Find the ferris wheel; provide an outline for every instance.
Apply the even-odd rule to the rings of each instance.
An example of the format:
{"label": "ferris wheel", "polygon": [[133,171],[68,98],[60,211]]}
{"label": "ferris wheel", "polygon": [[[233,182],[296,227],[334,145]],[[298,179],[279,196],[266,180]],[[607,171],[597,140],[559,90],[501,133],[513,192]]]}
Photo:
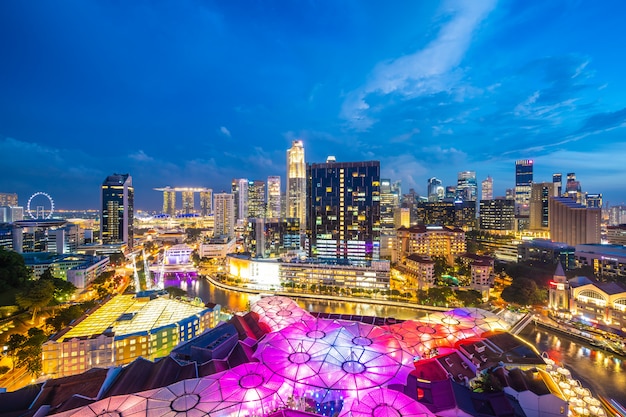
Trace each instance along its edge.
{"label": "ferris wheel", "polygon": [[[36,192],[28,200],[26,209],[28,214],[31,218],[35,220],[40,219],[51,219],[54,211],[54,202],[50,195],[44,192]],[[32,205],[33,209],[30,209]]]}

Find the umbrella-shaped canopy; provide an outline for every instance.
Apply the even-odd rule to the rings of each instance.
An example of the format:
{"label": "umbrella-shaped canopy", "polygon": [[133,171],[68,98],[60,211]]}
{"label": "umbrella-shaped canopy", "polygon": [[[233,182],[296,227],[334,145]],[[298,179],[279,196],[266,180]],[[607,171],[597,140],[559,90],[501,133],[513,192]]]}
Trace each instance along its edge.
{"label": "umbrella-shaped canopy", "polygon": [[441,324],[431,323],[414,320],[406,320],[404,322],[388,326],[389,331],[396,337],[402,341],[410,353],[415,356],[423,356],[433,348],[443,346],[450,346],[449,338],[450,334],[449,327]]}
{"label": "umbrella-shaped canopy", "polygon": [[120,395],[106,398],[83,407],[76,410],[72,410],[62,415],[69,417],[91,417],[102,416],[110,417],[133,416],[145,415],[147,399],[138,395]]}
{"label": "umbrella-shaped canopy", "polygon": [[243,415],[249,415],[252,411],[264,414],[286,405],[288,389],[284,385],[284,380],[259,363],[245,363],[226,371],[203,378],[184,380],[157,390],[147,397],[148,403],[146,411],[152,417],[172,417],[176,416],[199,417],[205,416],[220,417]]}
{"label": "umbrella-shaped canopy", "polygon": [[370,390],[360,399],[355,399],[346,403],[339,417],[434,417],[434,415],[427,407],[404,394],[400,392],[384,388],[379,388]]}
{"label": "umbrella-shaped canopy", "polygon": [[510,326],[496,314],[479,308],[464,307],[451,310],[451,312],[458,316],[467,318],[473,321],[475,325],[484,331],[493,331],[498,330],[507,331]]}
{"label": "umbrella-shaped canopy", "polygon": [[278,331],[291,324],[299,322],[313,318],[310,313],[298,306],[296,302],[289,298],[280,296],[271,296],[269,297],[263,297],[252,305],[251,310],[259,314],[259,321],[267,325],[273,331]]}
{"label": "umbrella-shaped canopy", "polygon": [[309,321],[291,325],[279,332],[268,335],[260,342],[255,355],[273,371],[293,383],[296,395],[305,396],[310,392],[321,393],[325,396],[341,397],[349,391],[372,388],[392,383],[406,383],[406,377],[412,369],[412,357],[393,335],[379,327],[361,323],[324,319],[314,319]]}
{"label": "umbrella-shaped canopy", "polygon": [[476,325],[474,319],[465,315],[461,315],[452,311],[438,312],[434,313],[426,317],[424,321],[433,324],[438,324],[444,327],[447,334],[446,339],[438,339],[440,346],[453,346],[457,341],[472,337],[480,336],[484,331]]}

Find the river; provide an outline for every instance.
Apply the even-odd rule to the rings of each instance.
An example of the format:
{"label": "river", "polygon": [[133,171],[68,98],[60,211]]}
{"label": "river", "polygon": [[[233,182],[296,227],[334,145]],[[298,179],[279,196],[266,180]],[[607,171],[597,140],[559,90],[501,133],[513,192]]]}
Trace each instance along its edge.
{"label": "river", "polygon": [[[617,356],[534,326],[531,324],[519,335],[536,347],[541,352],[547,352],[553,359],[569,368],[574,376],[595,393],[615,399],[626,405],[626,360]],[[392,307],[352,302],[342,302],[306,299],[298,301],[301,306],[309,311],[349,314],[384,317],[391,317],[404,320],[424,317],[427,313],[418,309],[409,307]],[[225,309],[233,311],[248,311],[249,303],[257,300],[258,296],[224,290],[213,286],[203,279],[199,278],[186,281],[167,281],[165,286],[174,285],[186,290],[190,296],[198,296],[205,301],[219,304]]]}

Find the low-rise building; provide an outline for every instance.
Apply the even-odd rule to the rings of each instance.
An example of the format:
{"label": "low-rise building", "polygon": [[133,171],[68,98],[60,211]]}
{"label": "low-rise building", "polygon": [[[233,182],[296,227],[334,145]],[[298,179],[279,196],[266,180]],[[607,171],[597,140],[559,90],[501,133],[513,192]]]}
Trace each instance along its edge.
{"label": "low-rise building", "polygon": [[105,256],[96,256],[76,254],[60,254],[45,252],[22,253],[26,266],[32,269],[34,276],[38,278],[49,268],[54,277],[66,280],[73,283],[79,289],[83,288],[107,268],[109,264],[109,258]]}
{"label": "low-rise building", "polygon": [[413,254],[408,256],[399,264],[395,266],[405,278],[407,290],[427,290],[435,285],[435,278],[434,269],[435,263],[431,258],[417,254]]}
{"label": "low-rise building", "polygon": [[561,242],[554,242],[550,240],[542,239],[534,239],[532,240],[524,240],[518,246],[518,261],[525,262],[555,266],[560,263],[567,270],[576,268],[575,255],[575,247]]}
{"label": "low-rise building", "polygon": [[585,322],[590,323],[601,328],[606,328],[618,334],[626,334],[626,286],[613,282],[601,283],[586,277],[577,277],[568,281],[570,290],[570,311],[572,315],[579,318]]}
{"label": "low-rise building", "polygon": [[61,377],[78,374],[94,367],[107,367],[127,364],[140,357],[151,360],[168,355],[171,350],[181,342],[189,340],[219,323],[220,305],[205,306],[201,300],[187,301],[169,298],[165,291],[147,291],[142,293],[117,295],[93,311],[86,314],[65,330],[55,335],[42,346],[42,372],[48,377]]}
{"label": "low-rise building", "polygon": [[577,266],[580,267],[588,266],[592,267],[596,276],[600,276],[604,278],[621,278],[626,277],[626,247],[619,245],[586,244],[582,245],[576,245],[574,254]]}
{"label": "low-rise building", "polygon": [[407,256],[414,254],[431,257],[440,256],[446,258],[451,265],[454,258],[466,252],[465,232],[461,228],[442,226],[430,226],[418,225],[407,228],[402,227],[397,230],[397,242],[394,261],[400,260]]}
{"label": "low-rise building", "polygon": [[236,238],[230,238],[226,236],[212,238],[203,243],[199,244],[198,253],[201,258],[212,258],[223,259],[230,253],[235,252],[236,244]]}
{"label": "low-rise building", "polygon": [[606,235],[608,243],[611,244],[626,246],[626,224],[621,224],[614,226],[608,226],[607,229],[607,235]]}

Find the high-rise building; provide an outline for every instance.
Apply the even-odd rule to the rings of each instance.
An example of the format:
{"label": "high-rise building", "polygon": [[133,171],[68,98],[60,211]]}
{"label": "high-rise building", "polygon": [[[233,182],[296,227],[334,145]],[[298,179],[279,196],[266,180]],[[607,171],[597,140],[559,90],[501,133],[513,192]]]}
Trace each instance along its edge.
{"label": "high-rise building", "polygon": [[394,212],[397,207],[399,207],[400,197],[397,189],[394,189],[393,185],[389,179],[381,179],[380,184],[380,213],[381,233],[386,234],[395,234],[394,217]]}
{"label": "high-rise building", "polygon": [[475,171],[464,171],[458,172],[456,192],[456,198],[465,201],[477,201],[477,184],[476,175]]}
{"label": "high-rise building", "polygon": [[600,208],[600,210],[603,206],[603,201],[602,194],[596,193],[593,194],[589,193],[585,193],[585,198],[584,198],[586,206],[592,208]]}
{"label": "high-rise building", "polygon": [[552,181],[555,185],[555,191],[557,194],[557,196],[562,196],[562,174],[560,173],[554,173],[552,176]]}
{"label": "high-rise building", "polygon": [[126,243],[128,247],[132,248],[134,235],[133,231],[134,209],[134,189],[132,183],[132,177],[128,174],[113,174],[105,179],[101,188],[101,210],[100,235],[102,242],[106,244],[113,243]]}
{"label": "high-rise building", "polygon": [[564,196],[572,199],[580,204],[584,204],[584,200],[583,196],[580,182],[576,178],[576,174],[572,172],[567,174],[567,178],[565,191]]}
{"label": "high-rise building", "polygon": [[492,200],[493,198],[493,179],[490,175],[484,180],[482,181],[481,186],[481,200]]}
{"label": "high-rise building", "polygon": [[572,246],[583,244],[591,244],[600,243],[601,217],[601,209],[595,208],[588,208],[567,197],[554,197],[549,199],[549,220],[550,236],[553,241],[565,243]]}
{"label": "high-rise building", "polygon": [[339,163],[329,158],[326,163],[311,164],[308,168],[308,181],[307,204],[309,211],[307,218],[309,223],[307,228],[310,232],[309,253],[311,257],[356,260],[379,260],[380,253],[380,161],[349,162]]}
{"label": "high-rise building", "polygon": [[250,180],[248,183],[248,218],[265,218],[266,214],[266,185],[264,181],[258,180]]}
{"label": "high-rise building", "polygon": [[277,219],[282,217],[281,196],[281,176],[269,176],[267,180],[267,218],[275,218]]}
{"label": "high-rise building", "polygon": [[167,214],[173,218],[176,214],[176,190],[170,187],[166,187],[163,191],[163,214]]}
{"label": "high-rise building", "polygon": [[498,199],[484,200],[480,200],[480,229],[488,231],[513,231],[515,228],[515,204],[514,200],[502,198],[496,198]]}
{"label": "high-rise building", "polygon": [[213,195],[212,189],[206,189],[199,192],[200,202],[201,216],[205,217],[210,216],[213,212],[213,199],[212,195]]}
{"label": "high-rise building", "polygon": [[431,177],[433,178],[428,179],[427,189],[428,197],[428,201],[434,202],[441,201],[445,198],[445,190],[442,184],[442,181],[435,177]]}
{"label": "high-rise building", "polygon": [[233,195],[234,203],[234,208],[235,220],[240,222],[244,222],[248,217],[248,187],[249,183],[248,179],[244,178],[234,179],[233,178],[231,186],[231,191]]}
{"label": "high-rise building", "polygon": [[190,190],[183,190],[182,193],[182,210],[183,214],[190,214],[194,213],[195,209],[194,196],[194,191]]}
{"label": "high-rise building", "polygon": [[532,183],[531,194],[529,207],[530,225],[530,230],[535,231],[549,231],[549,199],[552,197],[558,197],[556,184],[553,182],[544,182],[540,183]]}
{"label": "high-rise building", "polygon": [[214,196],[214,237],[234,237],[235,214],[234,211],[234,198],[233,194],[223,193],[216,193]]}
{"label": "high-rise building", "polygon": [[529,216],[529,206],[531,190],[531,185],[533,181],[533,160],[527,160],[517,160],[515,164],[515,191],[516,213],[521,216]]}
{"label": "high-rise building", "polygon": [[307,173],[303,143],[300,139],[292,142],[292,147],[287,152],[287,207],[286,218],[299,218],[302,231],[306,227]]}
{"label": "high-rise building", "polygon": [[618,205],[616,206],[611,206],[609,209],[609,225],[616,226],[622,224],[626,224],[626,205]]}
{"label": "high-rise building", "polygon": [[13,207],[18,205],[18,197],[16,193],[0,193],[0,206],[6,206]]}

